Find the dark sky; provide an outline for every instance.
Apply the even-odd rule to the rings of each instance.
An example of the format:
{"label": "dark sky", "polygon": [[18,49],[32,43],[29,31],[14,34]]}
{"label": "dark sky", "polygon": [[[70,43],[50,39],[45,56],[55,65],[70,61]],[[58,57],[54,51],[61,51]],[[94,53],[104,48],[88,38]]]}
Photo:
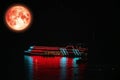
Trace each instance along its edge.
{"label": "dark sky", "polygon": [[[34,44],[54,45],[59,44],[78,43],[84,43],[88,45],[88,28],[95,26],[96,22],[95,24],[96,17],[93,10],[87,2],[81,2],[77,3],[77,2],[64,1],[60,0],[53,1],[37,0],[39,1],[27,0],[14,0],[10,1],[3,1],[2,5],[1,3],[0,5],[2,14],[0,15],[2,18],[0,19],[1,21],[1,26],[3,30],[1,31],[7,36],[4,36],[6,40],[9,36],[9,41],[13,42],[11,43],[17,42],[14,44],[18,43],[23,44],[27,43],[27,45],[31,43]],[[12,32],[8,29],[4,23],[4,16],[6,9],[11,5],[16,3],[20,3],[25,5],[30,8],[31,12],[32,12],[33,18],[31,26],[28,30],[23,33],[18,33]],[[94,25],[90,25],[91,22]]]}

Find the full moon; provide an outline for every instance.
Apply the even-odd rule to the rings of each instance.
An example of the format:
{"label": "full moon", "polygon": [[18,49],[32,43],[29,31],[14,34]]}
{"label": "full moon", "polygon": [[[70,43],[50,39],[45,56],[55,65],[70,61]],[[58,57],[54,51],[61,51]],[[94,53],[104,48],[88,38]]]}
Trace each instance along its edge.
{"label": "full moon", "polygon": [[30,11],[26,6],[22,5],[14,5],[10,7],[9,7],[6,12],[5,15],[5,21],[9,29],[16,32],[20,32],[26,30],[30,25],[32,18],[31,12]]}

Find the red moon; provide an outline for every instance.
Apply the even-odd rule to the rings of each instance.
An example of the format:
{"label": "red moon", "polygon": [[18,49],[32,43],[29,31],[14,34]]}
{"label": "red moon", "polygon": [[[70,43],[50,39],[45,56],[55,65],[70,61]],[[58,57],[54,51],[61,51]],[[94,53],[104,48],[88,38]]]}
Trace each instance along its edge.
{"label": "red moon", "polygon": [[26,30],[30,25],[32,18],[31,12],[30,11],[26,6],[22,5],[15,5],[11,6],[11,7],[7,9],[5,16],[5,21],[9,29],[16,32],[20,32]]}

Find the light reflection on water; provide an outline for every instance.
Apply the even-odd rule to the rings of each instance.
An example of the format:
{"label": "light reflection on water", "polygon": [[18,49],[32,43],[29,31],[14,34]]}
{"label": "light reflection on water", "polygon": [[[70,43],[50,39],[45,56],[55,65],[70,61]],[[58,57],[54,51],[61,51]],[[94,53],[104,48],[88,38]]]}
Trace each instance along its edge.
{"label": "light reflection on water", "polygon": [[67,72],[66,74],[67,70],[66,72],[66,65],[67,67],[66,63],[67,65],[66,61],[67,63],[67,58],[66,57],[62,57],[60,61],[60,68],[61,66],[60,71],[61,71],[60,74],[61,78],[60,76],[60,80],[66,80],[66,76]]}
{"label": "light reflection on water", "polygon": [[33,76],[32,78],[33,72],[33,61],[32,57],[28,56],[24,56],[25,64],[26,73],[24,74],[27,74],[28,78],[27,76],[27,80],[33,80]]}
{"label": "light reflection on water", "polygon": [[73,68],[74,66],[73,73],[73,79],[71,80],[79,80],[79,74],[78,76],[79,72],[79,67],[77,63],[76,65],[76,60],[79,60],[79,58],[74,58],[72,64],[73,62]]}
{"label": "light reflection on water", "polygon": [[84,78],[84,76],[83,76],[86,65],[87,64],[76,64],[76,60],[80,59],[81,58],[76,58],[60,57],[50,57],[34,56],[24,56],[25,66],[26,74],[25,72],[26,76],[26,80],[83,80]]}

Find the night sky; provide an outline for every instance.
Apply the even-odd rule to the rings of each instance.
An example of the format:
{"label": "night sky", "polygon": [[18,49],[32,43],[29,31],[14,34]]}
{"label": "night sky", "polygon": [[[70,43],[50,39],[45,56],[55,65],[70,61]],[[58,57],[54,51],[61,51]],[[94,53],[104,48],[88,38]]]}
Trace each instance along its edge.
{"label": "night sky", "polygon": [[[111,50],[110,52],[115,52],[113,51],[117,50],[112,48],[117,44],[118,38],[117,40],[118,35],[118,31],[114,31],[117,29],[112,25],[118,26],[118,19],[120,16],[118,16],[119,12],[118,11],[118,6],[112,2],[97,2],[95,3],[91,1],[86,1],[82,0],[78,2],[74,1],[70,1],[56,0],[54,1],[48,0],[49,1],[43,0],[2,0],[0,2],[0,28],[1,44],[2,50],[4,50],[6,54],[2,54],[4,55],[8,55],[9,64],[8,64],[10,68],[9,74],[11,72],[11,68],[15,69],[11,75],[13,79],[14,71],[22,72],[23,62],[23,52],[25,48],[29,47],[29,45],[53,45],[58,46],[65,45],[71,43],[75,44],[79,43],[83,43],[87,45],[87,47],[89,43],[89,55],[92,62],[92,60],[96,63],[100,63],[98,62],[105,63],[111,63],[108,61],[112,58],[115,57],[112,53],[109,53],[109,57],[107,57],[108,55],[108,51]],[[30,8],[31,11],[33,16],[33,20],[30,28],[24,32],[22,33],[16,33],[9,30],[5,24],[4,19],[5,12],[7,8],[11,5],[16,3],[20,3],[25,5]],[[105,58],[106,56],[109,60],[106,60]],[[18,69],[14,68],[18,66]],[[20,75],[16,74],[17,77]],[[15,79],[16,80],[20,79],[19,78]],[[117,59],[115,58],[114,59],[117,61]]]}
{"label": "night sky", "polygon": [[3,33],[6,33],[6,38],[11,37],[10,41],[14,44],[14,42],[15,42],[28,45],[29,44],[36,44],[53,45],[58,45],[72,43],[85,43],[87,46],[88,40],[88,28],[91,27],[89,24],[91,21],[94,25],[95,23],[95,15],[90,13],[92,9],[90,8],[89,7],[86,2],[77,3],[65,1],[43,1],[45,0],[38,1],[26,0],[24,1],[20,0],[16,1],[12,0],[14,1],[8,1],[8,4],[6,1],[1,5],[3,5],[1,11],[2,9],[2,15],[1,15],[4,19],[4,14],[6,10],[11,4],[20,3],[24,4],[25,5],[30,8],[31,11],[33,16],[33,20],[31,26],[28,30],[23,33],[15,33],[8,30],[2,19],[1,20],[2,25]]}

